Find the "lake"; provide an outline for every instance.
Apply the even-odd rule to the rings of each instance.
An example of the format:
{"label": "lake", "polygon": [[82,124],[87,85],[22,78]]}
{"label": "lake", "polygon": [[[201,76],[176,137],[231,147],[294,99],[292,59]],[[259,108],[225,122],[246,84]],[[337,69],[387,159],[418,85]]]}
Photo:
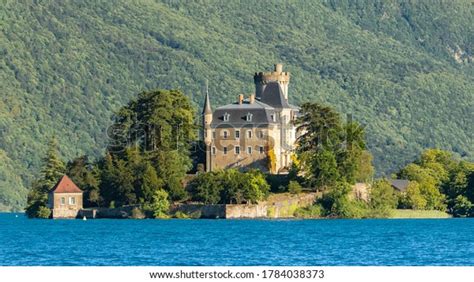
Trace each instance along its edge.
{"label": "lake", "polygon": [[30,220],[19,214],[2,213],[0,217],[0,265],[30,266],[43,265],[59,265],[68,266],[81,265],[108,266],[189,265],[299,265],[357,266],[364,265],[474,265],[474,219],[430,219],[304,220],[117,220],[110,219],[82,220]]}

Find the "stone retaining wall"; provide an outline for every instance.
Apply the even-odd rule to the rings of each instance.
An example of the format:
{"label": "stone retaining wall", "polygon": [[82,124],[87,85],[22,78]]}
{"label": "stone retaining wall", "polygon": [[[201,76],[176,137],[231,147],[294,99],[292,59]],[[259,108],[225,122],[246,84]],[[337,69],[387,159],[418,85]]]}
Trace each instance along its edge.
{"label": "stone retaining wall", "polygon": [[[297,208],[311,206],[319,195],[318,193],[304,193],[297,195],[285,193],[283,194],[273,194],[265,201],[255,204],[230,204],[224,205],[220,204],[214,205],[208,205],[195,203],[189,204],[178,204],[170,206],[170,213],[175,214],[179,212],[183,213],[193,218],[224,218],[228,219],[251,218],[290,218],[294,217],[294,213]],[[79,217],[96,218],[142,218],[141,216],[137,216],[138,212],[133,209],[140,209],[137,205],[117,208],[104,208],[84,209],[79,212]]]}

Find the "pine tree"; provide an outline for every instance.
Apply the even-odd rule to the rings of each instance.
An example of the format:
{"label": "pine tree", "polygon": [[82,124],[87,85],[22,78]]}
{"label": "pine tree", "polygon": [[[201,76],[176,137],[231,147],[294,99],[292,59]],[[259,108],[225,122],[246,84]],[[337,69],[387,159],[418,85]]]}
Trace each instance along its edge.
{"label": "pine tree", "polygon": [[45,186],[51,188],[55,185],[58,180],[64,175],[65,171],[65,166],[64,162],[60,159],[58,149],[58,141],[54,136],[50,141],[48,145],[48,149],[46,155],[46,156],[43,160],[44,165],[41,171],[43,179],[42,180]]}
{"label": "pine tree", "polygon": [[49,217],[50,213],[48,213],[47,203],[49,190],[54,186],[65,173],[65,166],[59,157],[58,146],[58,141],[53,137],[49,143],[47,152],[45,157],[43,160],[44,164],[41,173],[41,178],[34,181],[27,199],[26,215],[31,218],[37,217],[40,218],[45,218]]}

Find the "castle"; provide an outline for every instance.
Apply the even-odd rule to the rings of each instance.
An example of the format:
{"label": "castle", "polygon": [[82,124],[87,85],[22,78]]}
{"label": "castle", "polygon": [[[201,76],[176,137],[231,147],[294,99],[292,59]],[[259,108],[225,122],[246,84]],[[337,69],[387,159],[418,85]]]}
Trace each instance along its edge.
{"label": "castle", "polygon": [[254,168],[274,174],[283,174],[288,172],[291,162],[296,139],[296,128],[293,123],[298,114],[299,108],[288,103],[288,87],[291,73],[283,71],[282,64],[276,64],[273,72],[260,72],[254,74],[255,93],[246,98],[240,93],[236,102],[218,108],[212,111],[209,93],[206,94],[203,110],[203,136],[206,147],[206,171],[211,171],[228,168]]}

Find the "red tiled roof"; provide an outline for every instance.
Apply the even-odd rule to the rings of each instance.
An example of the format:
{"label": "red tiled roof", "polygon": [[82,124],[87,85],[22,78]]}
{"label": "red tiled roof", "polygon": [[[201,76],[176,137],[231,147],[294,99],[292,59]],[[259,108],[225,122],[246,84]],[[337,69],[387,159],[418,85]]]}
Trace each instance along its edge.
{"label": "red tiled roof", "polygon": [[83,191],[74,184],[72,180],[66,175],[64,175],[58,182],[50,191],[50,192],[55,193],[82,193]]}

